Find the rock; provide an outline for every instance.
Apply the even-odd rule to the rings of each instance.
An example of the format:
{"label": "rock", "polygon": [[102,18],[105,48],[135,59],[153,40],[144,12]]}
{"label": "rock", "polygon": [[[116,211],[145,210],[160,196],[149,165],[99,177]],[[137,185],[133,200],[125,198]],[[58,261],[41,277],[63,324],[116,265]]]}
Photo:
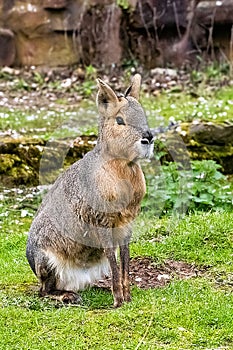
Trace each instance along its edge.
{"label": "rock", "polygon": [[9,27],[17,33],[16,37],[21,33],[22,33],[29,38],[37,37],[42,35],[46,35],[51,32],[51,23],[48,13],[38,5],[34,5],[28,6],[30,5],[26,4],[19,4],[13,7],[7,14],[7,23]]}
{"label": "rock", "polygon": [[1,47],[0,54],[0,66],[10,66],[14,63],[16,54],[15,39],[14,34],[11,30],[7,29],[0,28],[0,49]]}
{"label": "rock", "polygon": [[211,144],[220,145],[226,145],[230,144],[233,145],[233,125],[231,124],[226,123],[222,124],[215,124],[211,122],[201,122],[197,124],[191,124],[189,128],[189,136],[196,141],[200,143],[211,145]]}
{"label": "rock", "polygon": [[135,9],[130,16],[130,20],[131,26],[138,29],[140,28],[148,30],[166,26],[171,27],[175,27],[177,22],[179,26],[185,28],[187,24],[187,9],[189,4],[189,0],[175,0],[171,1],[167,0],[162,1],[158,0],[149,0],[145,1],[141,0],[138,0]]}
{"label": "rock", "polygon": [[16,158],[16,156],[9,156],[9,154],[2,154],[0,158],[0,174],[4,174],[9,170],[12,168],[15,163],[16,160],[18,160],[18,161],[20,160],[17,156],[17,159]]}
{"label": "rock", "polygon": [[112,0],[87,0],[85,1],[81,1],[87,9],[88,8],[89,8],[93,6],[96,7],[94,6],[98,7],[101,6],[101,7],[103,6],[116,4],[116,1]]}
{"label": "rock", "polygon": [[81,10],[78,6],[77,9],[72,8],[72,11],[68,10],[61,11],[55,12],[50,13],[49,17],[50,21],[50,30],[53,32],[57,31],[61,32],[66,33],[69,31],[75,32],[79,27],[79,24],[78,24],[81,20],[81,14],[77,16],[77,11]]}
{"label": "rock", "polygon": [[75,44],[71,36],[67,36],[63,33],[52,33],[48,35],[40,37],[33,38],[29,38],[22,33],[18,34],[16,42],[17,48],[17,63],[21,65],[31,66],[34,65],[47,65],[51,67],[55,67],[68,65],[72,65],[78,61],[78,55]]}
{"label": "rock", "polygon": [[43,5],[42,5],[44,9],[52,9],[54,10],[58,9],[58,10],[66,8],[69,2],[69,0],[43,0]]}
{"label": "rock", "polygon": [[225,123],[221,124],[209,122],[203,122],[199,122],[185,123],[181,123],[179,126],[174,128],[175,132],[177,132],[183,140],[187,148],[190,158],[199,160],[206,159],[212,159],[221,164],[223,172],[227,174],[233,174],[233,124],[229,123]]}
{"label": "rock", "polygon": [[173,78],[177,78],[178,74],[177,75],[177,70],[168,68],[162,68],[159,67],[152,69],[150,72],[152,76],[156,75],[169,76]]}
{"label": "rock", "polygon": [[[60,66],[71,65],[78,62],[79,58],[74,39],[72,33],[66,31],[75,29],[77,24],[73,16],[70,16],[67,12],[58,10],[54,14],[47,11],[40,6],[40,2],[33,0],[34,2],[28,5],[28,2],[16,3],[14,7],[9,10],[6,15],[7,24],[16,32],[15,39],[17,54],[15,61],[18,65],[37,65]],[[67,18],[70,18],[70,23],[68,20]]]}
{"label": "rock", "polygon": [[119,64],[121,59],[122,53],[121,45],[120,40],[121,15],[121,11],[118,7],[114,5],[111,10],[107,15],[109,16],[108,21],[104,23],[104,33],[107,34],[103,39],[101,45],[102,48],[101,53],[103,60],[102,59],[103,64],[109,66],[113,64]]}
{"label": "rock", "polygon": [[[69,166],[93,148],[96,143],[96,136],[84,136],[78,137],[70,146],[70,140],[59,140],[49,143],[43,140],[31,139],[14,139],[10,137],[3,136],[0,140],[0,180],[3,185],[9,186],[13,186],[22,184],[27,185],[47,184],[52,183],[63,169]],[[165,153],[161,160],[181,162],[184,165],[189,166],[190,159],[198,160],[207,159],[212,159],[222,165],[223,172],[227,174],[233,174],[233,124],[223,124],[200,122],[186,123],[175,125],[170,131],[157,134],[157,138],[163,141],[155,145],[156,151],[160,153]]]}
{"label": "rock", "polygon": [[82,20],[80,37],[77,37],[78,47],[80,57],[85,65],[97,65],[101,64],[111,66],[120,63],[122,56],[122,46],[120,37],[121,23],[121,9],[115,3],[104,7],[100,5],[97,7],[92,7],[84,13]]}
{"label": "rock", "polygon": [[0,60],[0,65],[24,64],[50,66],[80,64],[112,67],[121,63],[135,60],[148,69],[164,66],[171,63],[178,67],[195,62],[197,53],[200,57],[201,50],[206,57],[211,53],[214,58],[226,57],[232,61],[233,55],[230,46],[233,17],[233,0],[214,0],[210,1],[190,0],[127,0],[123,1],[103,0],[3,0],[0,9],[0,27],[10,31],[11,35],[6,32],[0,36],[0,43],[1,47]]}
{"label": "rock", "polygon": [[[16,69],[6,66],[2,68],[1,71],[3,73],[5,73],[9,75],[20,75],[20,69]],[[1,137],[1,133],[0,135]]]}
{"label": "rock", "polygon": [[[197,39],[198,44],[200,48],[205,51],[207,47],[207,52],[211,47],[212,57],[214,52],[214,59],[219,59],[227,57],[231,61],[233,60],[233,56],[230,43],[232,39],[233,9],[233,4],[232,0],[220,0],[218,1],[200,1],[196,9],[195,18],[196,23],[195,28],[200,28],[205,26],[206,30],[206,35],[200,35]],[[213,29],[212,37],[209,37],[209,32],[210,34]]]}
{"label": "rock", "polygon": [[46,141],[38,139],[27,139],[22,138],[14,139],[11,137],[3,137],[0,138],[0,180],[3,185],[11,187],[11,186],[22,185],[35,186],[39,184],[48,184],[53,183],[61,171],[79,159],[94,147],[96,140],[96,136],[83,136],[78,138],[74,141],[72,146],[70,146],[70,141],[65,139],[46,143]]}
{"label": "rock", "polygon": [[211,1],[200,1],[197,7],[196,12],[196,19],[198,23],[203,24],[210,26],[212,26],[214,20],[215,25],[216,24],[220,25],[231,24],[232,26],[233,20],[233,4],[232,0],[223,0],[215,1],[217,0]]}

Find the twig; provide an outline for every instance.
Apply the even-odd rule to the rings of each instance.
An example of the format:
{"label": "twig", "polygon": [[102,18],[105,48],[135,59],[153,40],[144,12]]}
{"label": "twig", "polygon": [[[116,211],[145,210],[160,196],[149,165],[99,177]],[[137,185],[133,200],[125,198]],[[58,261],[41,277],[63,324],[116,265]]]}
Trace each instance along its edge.
{"label": "twig", "polygon": [[145,332],[139,343],[137,345],[135,349],[136,350],[138,350],[143,343],[149,332],[150,327],[151,328],[154,317],[154,313],[152,313],[152,314],[147,327]]}
{"label": "twig", "polygon": [[232,79],[233,73],[233,26],[232,24],[231,31],[230,46],[229,58],[230,62],[230,76]]}
{"label": "twig", "polygon": [[177,3],[173,2],[173,8],[175,17],[175,21],[178,34],[179,38],[181,39],[182,36],[180,30],[179,24],[179,20],[177,11],[176,4]]}
{"label": "twig", "polygon": [[211,18],[211,25],[209,29],[209,33],[207,47],[207,54],[209,50],[211,47],[211,59],[214,60],[214,52],[213,37],[213,33],[214,23],[216,12],[216,6],[215,6],[212,17]]}

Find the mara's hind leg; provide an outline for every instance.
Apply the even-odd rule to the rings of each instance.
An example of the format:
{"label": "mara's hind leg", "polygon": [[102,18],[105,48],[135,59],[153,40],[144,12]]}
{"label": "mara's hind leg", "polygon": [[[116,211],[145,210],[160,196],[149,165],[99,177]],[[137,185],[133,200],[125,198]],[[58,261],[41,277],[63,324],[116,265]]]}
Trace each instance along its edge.
{"label": "mara's hind leg", "polygon": [[125,245],[120,246],[120,263],[121,279],[123,290],[124,301],[129,302],[131,301],[130,285],[129,276],[129,263],[130,259],[129,250],[129,242],[126,242]]}
{"label": "mara's hind leg", "polygon": [[39,293],[40,297],[48,297],[52,299],[60,301],[67,304],[80,304],[81,300],[81,297],[76,293],[72,291],[67,290],[63,290],[57,289],[58,281],[58,277],[56,276],[55,269],[51,269],[46,263],[47,262],[43,261],[44,262],[37,266],[37,275],[41,283],[41,287]]}

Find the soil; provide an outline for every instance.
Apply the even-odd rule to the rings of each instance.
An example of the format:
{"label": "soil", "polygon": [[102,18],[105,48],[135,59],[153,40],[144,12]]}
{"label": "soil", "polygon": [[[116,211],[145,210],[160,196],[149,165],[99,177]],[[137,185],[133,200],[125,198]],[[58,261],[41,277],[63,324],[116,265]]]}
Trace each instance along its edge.
{"label": "soil", "polygon": [[[175,279],[188,279],[194,277],[200,276],[203,272],[202,270],[198,269],[195,265],[180,261],[168,260],[167,259],[163,265],[157,265],[151,258],[145,257],[138,257],[130,260],[130,283],[142,289],[157,288],[166,286],[170,282]],[[97,287],[109,289],[111,288],[111,277],[105,277],[105,279],[100,280],[94,285]]]}

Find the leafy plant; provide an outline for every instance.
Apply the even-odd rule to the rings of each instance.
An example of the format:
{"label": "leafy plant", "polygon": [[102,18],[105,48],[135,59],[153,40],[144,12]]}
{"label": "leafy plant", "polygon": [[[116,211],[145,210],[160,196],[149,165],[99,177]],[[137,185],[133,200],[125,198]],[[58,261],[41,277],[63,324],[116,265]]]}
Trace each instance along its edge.
{"label": "leafy plant", "polygon": [[202,67],[202,69],[195,69],[190,72],[190,81],[197,87],[198,91],[202,90],[204,91],[206,85],[208,84],[217,86],[218,85],[222,85],[222,83],[228,79],[230,72],[230,67],[229,63],[223,63],[221,64],[214,62],[210,64],[206,65],[206,63],[200,60],[200,63]]}
{"label": "leafy plant", "polygon": [[88,65],[87,67],[86,65],[85,71],[86,75],[85,73],[87,79],[94,80],[96,79],[97,75],[97,70],[94,66],[90,65]]}
{"label": "leafy plant", "polygon": [[43,85],[44,81],[43,75],[39,72],[38,71],[34,71],[33,73],[33,77],[35,82],[36,83],[40,85]]}
{"label": "leafy plant", "polygon": [[127,0],[117,0],[117,4],[118,6],[124,8],[122,9],[127,10],[128,9],[130,5],[129,6],[129,1]]}
{"label": "leafy plant", "polygon": [[210,209],[215,210],[223,209],[227,210],[233,208],[233,186],[219,170],[222,167],[213,160],[205,160],[201,161],[191,161],[191,165],[190,169],[183,169],[181,165],[177,163],[171,163],[162,166],[158,174],[154,175],[148,175],[146,179],[148,191],[143,203],[143,209],[153,211],[156,215],[160,215],[173,212],[179,214],[183,214],[190,211],[200,210],[205,211]]}
{"label": "leafy plant", "polygon": [[96,84],[95,86],[92,81],[85,81],[84,83],[83,81],[82,88],[82,94],[83,92],[84,96],[88,96],[87,97],[91,95],[96,88]]}
{"label": "leafy plant", "polygon": [[79,93],[85,97],[90,97],[92,94],[96,89],[96,83],[95,81],[97,77],[97,70],[94,66],[90,65],[85,67],[85,80],[82,84],[76,85],[74,87],[75,90]]}
{"label": "leafy plant", "polygon": [[25,79],[21,78],[17,79],[19,80],[16,80],[15,88],[16,90],[20,89],[30,91],[31,89],[30,85]]}

